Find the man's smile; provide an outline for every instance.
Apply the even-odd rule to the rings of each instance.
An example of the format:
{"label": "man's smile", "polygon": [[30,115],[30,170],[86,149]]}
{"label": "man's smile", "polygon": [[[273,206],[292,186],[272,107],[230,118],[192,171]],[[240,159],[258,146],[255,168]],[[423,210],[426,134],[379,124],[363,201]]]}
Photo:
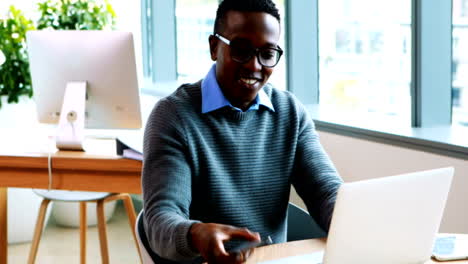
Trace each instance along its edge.
{"label": "man's smile", "polygon": [[258,84],[261,84],[263,80],[262,78],[251,76],[241,76],[239,79],[239,83],[244,86],[246,86],[250,88],[252,88]]}
{"label": "man's smile", "polygon": [[240,81],[248,85],[253,85],[259,81],[258,79],[252,78],[240,78]]}

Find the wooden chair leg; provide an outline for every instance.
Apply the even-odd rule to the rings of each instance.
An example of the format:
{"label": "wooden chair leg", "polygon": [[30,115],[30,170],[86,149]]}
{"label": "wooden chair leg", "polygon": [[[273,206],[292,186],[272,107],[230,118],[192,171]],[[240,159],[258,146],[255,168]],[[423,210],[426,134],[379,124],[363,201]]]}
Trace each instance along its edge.
{"label": "wooden chair leg", "polygon": [[81,264],[85,264],[86,262],[86,252],[87,232],[87,206],[86,202],[80,202],[80,262]]}
{"label": "wooden chair leg", "polygon": [[41,203],[37,221],[35,229],[32,243],[30,253],[28,259],[28,264],[33,264],[35,261],[40,240],[44,224],[44,222],[48,205],[49,204],[51,200],[47,199],[43,199],[42,203]]}
{"label": "wooden chair leg", "polygon": [[122,197],[128,218],[130,227],[132,232],[136,247],[140,260],[141,264],[143,261],[142,256],[141,256],[139,247],[138,242],[135,231],[136,219],[136,215],[132,200],[130,195],[126,193],[126,195]]}
{"label": "wooden chair leg", "polygon": [[108,251],[107,238],[106,221],[104,211],[104,200],[99,200],[98,199],[96,208],[97,212],[97,217],[98,229],[101,252],[101,256],[102,262],[104,264],[109,264],[109,256]]}

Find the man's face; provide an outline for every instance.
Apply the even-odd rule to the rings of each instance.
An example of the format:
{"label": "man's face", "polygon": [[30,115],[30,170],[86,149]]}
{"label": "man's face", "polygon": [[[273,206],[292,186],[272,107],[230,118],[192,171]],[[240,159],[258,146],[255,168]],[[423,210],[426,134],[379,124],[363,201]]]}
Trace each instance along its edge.
{"label": "man's face", "polygon": [[[273,68],[264,67],[258,61],[257,56],[253,56],[250,60],[243,64],[232,60],[230,46],[215,37],[211,37],[210,42],[211,58],[217,62],[216,71],[217,80],[226,98],[235,106],[245,110],[255,98],[259,90],[267,83],[268,79],[273,72]],[[258,12],[249,12],[229,11],[226,16],[226,24],[223,32],[220,32],[221,35],[231,41],[238,39],[250,42],[255,48],[276,47],[280,36],[280,26],[278,20],[274,17],[266,13]]]}

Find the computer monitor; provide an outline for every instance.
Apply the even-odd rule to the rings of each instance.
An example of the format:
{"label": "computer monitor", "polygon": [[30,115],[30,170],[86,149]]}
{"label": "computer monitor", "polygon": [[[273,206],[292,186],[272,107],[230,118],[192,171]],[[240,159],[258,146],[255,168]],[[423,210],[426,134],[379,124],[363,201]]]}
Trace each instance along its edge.
{"label": "computer monitor", "polygon": [[128,32],[108,31],[28,31],[27,36],[27,42],[33,88],[39,122],[44,123],[58,123],[58,131],[56,140],[58,149],[83,149],[82,144],[84,137],[84,127],[95,128],[115,129],[119,128],[136,129],[141,127],[141,119],[138,84],[132,34]]}

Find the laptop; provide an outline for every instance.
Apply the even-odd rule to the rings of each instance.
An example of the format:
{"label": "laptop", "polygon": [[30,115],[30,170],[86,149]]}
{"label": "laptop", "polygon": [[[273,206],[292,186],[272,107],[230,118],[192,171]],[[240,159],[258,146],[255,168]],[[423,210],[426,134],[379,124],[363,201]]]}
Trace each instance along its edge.
{"label": "laptop", "polygon": [[439,228],[454,172],[453,168],[438,169],[343,184],[339,190],[326,245],[325,252],[321,252],[266,262],[273,264],[285,263],[334,264],[412,264],[425,263],[430,258],[434,240]]}

